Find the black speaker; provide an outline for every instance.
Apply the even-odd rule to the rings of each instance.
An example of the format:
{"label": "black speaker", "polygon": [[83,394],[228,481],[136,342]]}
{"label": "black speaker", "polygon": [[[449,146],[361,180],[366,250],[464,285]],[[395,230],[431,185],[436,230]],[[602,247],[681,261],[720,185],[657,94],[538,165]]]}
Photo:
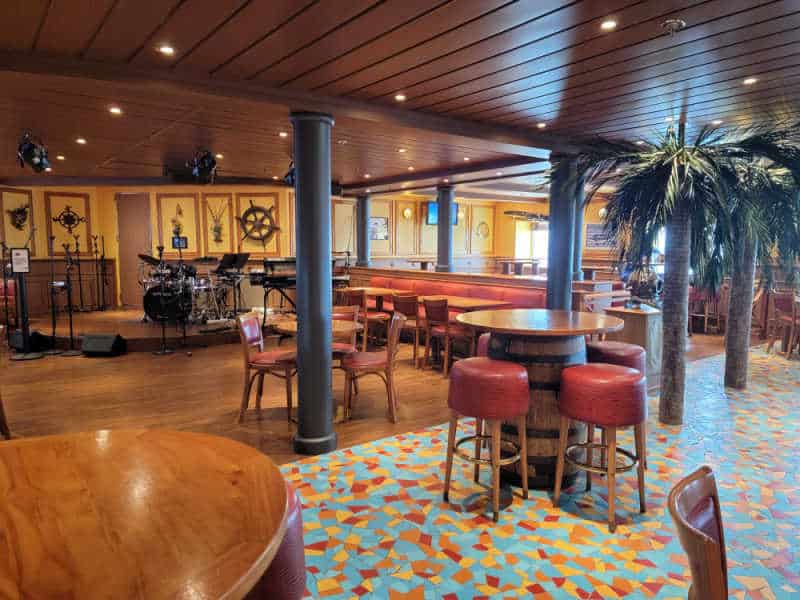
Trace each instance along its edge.
{"label": "black speaker", "polygon": [[117,356],[125,353],[127,348],[126,340],[118,334],[89,334],[82,337],[81,351],[87,356],[94,357],[104,357]]}
{"label": "black speaker", "polygon": [[[39,331],[34,330],[30,332],[30,352],[41,352],[50,348],[50,338]],[[15,330],[10,333],[10,346],[15,350],[19,352],[23,352],[23,338],[21,330]]]}

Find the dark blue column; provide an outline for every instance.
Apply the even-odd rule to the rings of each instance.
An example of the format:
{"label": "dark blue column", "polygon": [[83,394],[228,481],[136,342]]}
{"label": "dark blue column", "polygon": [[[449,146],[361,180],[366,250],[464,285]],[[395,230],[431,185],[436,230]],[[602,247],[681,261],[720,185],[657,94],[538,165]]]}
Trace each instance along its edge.
{"label": "dark blue column", "polygon": [[451,272],[453,259],[453,238],[452,215],[455,209],[454,202],[454,187],[447,185],[437,187],[438,224],[437,227],[437,255],[436,272]]}
{"label": "dark blue column", "polygon": [[550,197],[547,286],[546,304],[548,309],[571,310],[572,281],[574,264],[574,243],[576,204],[575,185],[577,173],[577,164],[573,157],[562,155],[551,155]]}
{"label": "dark blue column", "polygon": [[297,341],[298,389],[297,430],[293,439],[295,451],[302,454],[320,454],[336,449],[337,440],[333,425],[332,385],[331,376],[332,361],[331,352],[332,335],[331,312],[332,285],[331,244],[331,160],[330,141],[333,118],[327,114],[303,112],[292,112],[295,175],[297,260],[297,278],[296,305],[298,325]]}
{"label": "dark blue column", "polygon": [[582,261],[582,251],[584,243],[583,239],[584,217],[585,213],[584,198],[584,179],[580,176],[576,178],[575,192],[576,204],[574,232],[573,271],[573,281],[579,281],[583,280]]}
{"label": "dark blue column", "polygon": [[357,250],[357,266],[362,267],[370,267],[370,245],[369,230],[370,208],[370,197],[367,195],[357,195],[356,212]]}

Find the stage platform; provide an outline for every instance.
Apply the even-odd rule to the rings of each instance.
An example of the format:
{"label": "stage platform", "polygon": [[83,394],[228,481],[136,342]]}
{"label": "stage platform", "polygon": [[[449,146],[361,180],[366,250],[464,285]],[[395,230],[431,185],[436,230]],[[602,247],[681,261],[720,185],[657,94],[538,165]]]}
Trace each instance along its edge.
{"label": "stage platform", "polygon": [[[128,352],[152,351],[159,349],[161,341],[161,326],[150,321],[142,323],[143,311],[134,309],[124,309],[78,313],[73,313],[73,326],[76,348],[80,349],[81,337],[85,334],[118,334],[126,339]],[[186,349],[238,342],[239,336],[233,319],[223,323],[203,325],[186,325]],[[57,317],[56,340],[57,347],[64,349],[69,348],[69,325],[67,315],[62,314]],[[182,327],[167,323],[166,334],[168,347],[178,350],[183,349],[183,334]],[[31,329],[48,337],[51,333],[51,316],[40,316],[31,319]]]}

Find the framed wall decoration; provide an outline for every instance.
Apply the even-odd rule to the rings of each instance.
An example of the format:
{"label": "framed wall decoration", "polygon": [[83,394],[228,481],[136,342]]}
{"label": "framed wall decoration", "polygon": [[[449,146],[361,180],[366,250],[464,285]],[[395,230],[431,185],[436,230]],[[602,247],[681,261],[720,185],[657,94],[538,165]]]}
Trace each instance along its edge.
{"label": "framed wall decoration", "polygon": [[35,226],[33,209],[32,192],[28,190],[9,188],[0,188],[0,231],[2,239],[8,247],[24,247],[30,238],[28,246],[31,256],[36,256],[35,236],[31,236],[31,232]]}
{"label": "framed wall decoration", "polygon": [[605,225],[601,223],[587,223],[585,231],[584,247],[590,249],[608,249],[614,247],[614,243],[609,237],[605,230]]}
{"label": "framed wall decoration", "polygon": [[92,256],[92,219],[89,193],[58,192],[45,192],[45,214],[48,238],[55,237],[53,244],[53,255],[64,256],[63,244],[69,244],[71,252],[75,252],[76,236],[80,249],[81,256]]}
{"label": "framed wall decoration", "polygon": [[202,226],[203,254],[207,256],[220,256],[225,253],[235,252],[237,235],[232,194],[228,193],[204,193],[202,199]]}
{"label": "framed wall decoration", "polygon": [[382,241],[389,240],[389,221],[387,217],[370,217],[369,222],[369,230],[370,240],[377,240]]}
{"label": "framed wall decoration", "polygon": [[158,244],[165,247],[164,254],[165,258],[173,259],[178,257],[178,250],[173,250],[170,241],[172,237],[187,237],[186,249],[182,251],[182,257],[187,258],[193,258],[198,256],[201,250],[201,223],[199,199],[197,193],[175,193],[173,194],[157,194],[156,198],[158,233]]}
{"label": "framed wall decoration", "polygon": [[253,258],[260,258],[279,255],[281,231],[280,225],[279,198],[279,193],[236,193],[236,221],[235,225],[237,252],[249,252]]}

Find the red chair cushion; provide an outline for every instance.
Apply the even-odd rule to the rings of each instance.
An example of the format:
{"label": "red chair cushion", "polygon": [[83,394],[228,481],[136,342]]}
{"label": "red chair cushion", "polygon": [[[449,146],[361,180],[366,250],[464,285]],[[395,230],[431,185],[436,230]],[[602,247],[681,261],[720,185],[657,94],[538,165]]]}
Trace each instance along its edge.
{"label": "red chair cushion", "polygon": [[385,367],[388,363],[388,356],[386,351],[380,351],[376,352],[355,352],[345,355],[341,361],[341,366],[348,369],[369,368],[380,368]]}
{"label": "red chair cushion", "polygon": [[302,512],[302,505],[296,492],[287,482],[287,529],[283,540],[273,560],[257,585],[257,590],[265,592],[264,596],[258,595],[258,597],[268,597],[272,600],[300,600],[305,595],[306,581]]}
{"label": "red chair cushion", "polygon": [[606,363],[629,367],[644,373],[646,372],[646,353],[645,349],[638,345],[616,341],[594,341],[586,343],[587,357],[587,361],[591,363]]}
{"label": "red chair cushion", "polygon": [[559,411],[561,415],[583,422],[609,427],[626,427],[643,423],[647,417],[646,379],[643,373],[633,368],[603,363],[591,363],[567,368],[562,372],[559,399]]}
{"label": "red chair cushion", "polygon": [[293,362],[296,360],[296,350],[282,350],[276,349],[273,350],[257,353],[250,356],[250,364],[254,366],[274,366],[280,363]]}
{"label": "red chair cushion", "polygon": [[357,350],[355,346],[349,343],[345,342],[332,342],[332,353],[335,355],[344,355],[355,352]]}
{"label": "red chair cushion", "polygon": [[448,398],[448,406],[462,415],[484,419],[512,419],[528,413],[530,400],[529,386],[527,370],[522,365],[507,361],[494,360],[484,357],[474,357],[459,361],[453,365],[450,375],[450,382]]}

